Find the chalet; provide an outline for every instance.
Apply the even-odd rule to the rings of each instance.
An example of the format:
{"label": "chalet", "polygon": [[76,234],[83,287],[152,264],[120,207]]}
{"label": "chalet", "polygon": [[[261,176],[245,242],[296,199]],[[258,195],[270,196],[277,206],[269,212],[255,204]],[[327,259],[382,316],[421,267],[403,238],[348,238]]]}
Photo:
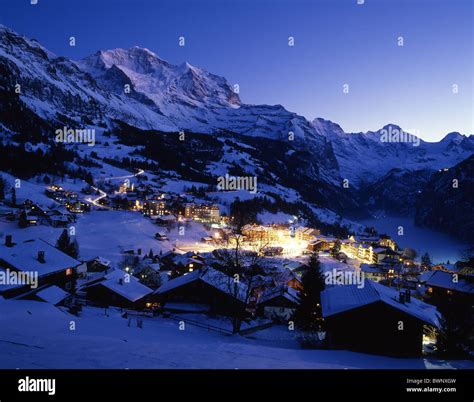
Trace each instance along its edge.
{"label": "chalet", "polygon": [[157,232],[154,237],[155,237],[156,240],[162,241],[169,240],[166,234],[162,232]]}
{"label": "chalet", "polygon": [[298,277],[301,277],[306,270],[308,269],[308,265],[302,262],[298,261],[290,261],[288,262],[283,264],[284,267],[290,270],[295,273]]}
{"label": "chalet", "polygon": [[71,202],[66,202],[65,206],[69,212],[76,214],[82,214],[82,213],[90,211],[90,205],[84,202],[80,201],[69,201]]}
{"label": "chalet", "polygon": [[420,301],[412,297],[409,291],[400,292],[369,280],[365,280],[365,287],[359,288],[355,285],[333,286],[325,289],[321,294],[322,313],[327,327],[329,344],[333,347],[371,353],[400,356],[416,356],[422,354],[423,331],[425,325],[439,328],[439,314],[435,307]]}
{"label": "chalet", "polygon": [[333,237],[320,235],[308,242],[308,250],[313,251],[328,251],[333,248],[337,239]]}
{"label": "chalet", "polygon": [[57,216],[66,217],[69,222],[74,222],[75,218],[74,214],[70,213],[66,208],[52,208],[47,211],[47,215],[50,219],[53,217]]}
{"label": "chalet", "polygon": [[24,204],[23,208],[26,210],[29,215],[35,216],[39,218],[46,217],[48,213],[48,207],[45,206],[38,203],[30,202],[28,204]]}
{"label": "chalet", "polygon": [[459,268],[457,264],[453,264],[448,262],[447,263],[437,264],[438,265],[433,265],[431,269],[434,270],[439,270],[445,272],[454,274],[459,272]]}
{"label": "chalet", "polygon": [[247,286],[242,282],[235,283],[233,279],[220,271],[207,267],[198,271],[194,271],[178,277],[167,282],[154,292],[152,299],[166,307],[166,303],[179,303],[204,305],[208,306],[210,311],[225,314],[231,314],[235,312],[243,312],[246,306],[247,290]]}
{"label": "chalet", "polygon": [[459,297],[474,301],[474,281],[472,277],[469,277],[458,274],[454,274],[439,270],[429,271],[425,272],[418,277],[420,283],[426,286],[426,293],[429,295],[438,295],[442,297]]}
{"label": "chalet", "polygon": [[459,274],[464,276],[468,278],[470,277],[474,277],[474,257],[470,257],[468,261],[459,261],[455,264],[456,266],[459,270]]}
{"label": "chalet", "polygon": [[272,275],[272,279],[275,287],[284,286],[292,288],[296,290],[302,290],[302,285],[300,277],[293,271],[284,267],[281,271],[280,269],[279,272]]}
{"label": "chalet", "polygon": [[25,212],[24,210],[20,216],[20,226],[22,221],[26,226],[35,226],[39,223],[40,219],[40,217],[32,212],[31,210],[26,210]]}
{"label": "chalet", "polygon": [[49,198],[51,198],[60,203],[64,203],[68,201],[75,201],[77,198],[77,193],[63,189],[61,186],[57,185],[51,185],[50,187],[46,188],[45,193]]}
{"label": "chalet", "polygon": [[373,264],[362,263],[361,265],[360,263],[360,269],[362,273],[363,273],[365,278],[371,280],[375,282],[379,282],[387,278],[388,272],[384,270],[381,266]]}
{"label": "chalet", "polygon": [[300,301],[300,295],[298,291],[288,286],[278,286],[280,287],[269,289],[260,296],[257,301],[257,313],[275,321],[287,321],[292,318]]}
{"label": "chalet", "polygon": [[152,289],[156,289],[163,283],[168,281],[169,277],[169,273],[160,271],[161,267],[159,263],[147,263],[141,267],[134,270],[134,275],[138,278],[141,283]]}
{"label": "chalet", "polygon": [[175,257],[182,254],[177,252],[173,249],[174,250],[170,250],[162,254],[160,254],[159,258],[162,265],[167,266],[172,264]]}
{"label": "chalet", "polygon": [[145,307],[147,296],[151,295],[153,290],[142,284],[135,277],[120,270],[112,270],[103,276],[97,281],[82,288],[86,293],[87,299],[101,306],[114,306],[132,309],[139,309]]}
{"label": "chalet", "polygon": [[205,260],[200,254],[192,252],[188,252],[180,254],[173,252],[169,252],[160,257],[160,259],[163,269],[172,271],[176,274],[181,275],[185,273],[194,271],[201,268],[205,265]]}
{"label": "chalet", "polygon": [[169,227],[171,227],[177,222],[177,218],[175,215],[171,214],[165,214],[167,215],[153,216],[152,218],[154,222],[158,225]]}
{"label": "chalet", "polygon": [[87,272],[102,272],[106,271],[110,268],[111,264],[111,262],[110,261],[99,256],[96,257],[86,262],[87,270]]}
{"label": "chalet", "polygon": [[[25,273],[32,273],[37,276],[37,288],[46,284],[56,285],[70,292],[74,288],[77,275],[77,270],[81,262],[69,256],[42,239],[29,240],[21,243],[13,243],[12,237],[8,235],[4,244],[0,246],[0,268],[6,272]],[[26,292],[31,291],[31,284],[18,284],[14,285],[0,285],[0,294],[6,298],[15,297]]]}

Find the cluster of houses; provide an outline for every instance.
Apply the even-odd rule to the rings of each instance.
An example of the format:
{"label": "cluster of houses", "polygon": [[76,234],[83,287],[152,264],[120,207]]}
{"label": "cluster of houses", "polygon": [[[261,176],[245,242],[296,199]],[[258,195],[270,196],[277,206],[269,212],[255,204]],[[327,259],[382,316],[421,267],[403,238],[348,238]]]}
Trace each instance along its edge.
{"label": "cluster of houses", "polygon": [[0,215],[9,221],[17,221],[20,227],[36,226],[41,224],[50,225],[54,227],[66,227],[71,223],[75,221],[75,212],[73,212],[64,206],[55,204],[48,206],[32,201],[29,198],[22,201],[18,201],[15,206],[0,205]]}
{"label": "cluster of houses", "polygon": [[[65,254],[44,240],[38,239],[16,243],[11,236],[6,236],[4,243],[0,245],[0,278],[13,277],[12,272],[19,274],[36,272],[37,276],[34,288],[30,283],[0,283],[0,298],[24,298],[68,306],[71,313],[78,313],[82,304],[105,307],[114,306],[129,310],[148,311],[155,314],[167,311],[174,313],[199,312],[232,316],[237,313],[253,317],[263,317],[274,322],[287,322],[292,319],[301,300],[303,289],[301,276],[308,268],[303,259],[299,261],[278,257],[261,259],[261,271],[252,278],[251,282],[237,281],[226,273],[218,250],[204,253],[170,251],[165,253],[142,255],[140,250],[129,252],[129,264],[116,268],[108,261],[100,257],[85,261],[79,261]],[[321,295],[321,305],[327,332],[327,341],[331,346],[369,352],[404,356],[420,354],[424,326],[440,326],[440,317],[435,307],[422,301],[422,295],[400,286],[389,286],[367,279],[363,288],[356,285],[327,286]],[[444,264],[417,276],[417,288],[423,287],[425,294],[436,292],[462,298],[471,304],[474,296],[474,267]],[[459,281],[452,281],[453,269],[460,277]]]}
{"label": "cluster of houses", "polygon": [[99,203],[109,208],[136,211],[140,211],[146,216],[150,217],[159,224],[169,224],[176,221],[185,219],[197,221],[208,224],[220,224],[222,221],[219,204],[193,202],[193,197],[184,194],[164,193],[157,193],[153,186],[146,184],[140,184],[137,186],[133,183],[126,181],[115,187],[109,184],[110,195],[100,199]]}
{"label": "cluster of houses", "polygon": [[79,214],[90,211],[90,205],[84,201],[80,200],[77,193],[69,190],[67,190],[60,186],[55,184],[53,184],[46,188],[45,192],[46,196],[47,196],[63,206],[70,212],[75,214]]}
{"label": "cluster of houses", "polygon": [[287,319],[293,314],[299,299],[299,292],[302,288],[299,276],[290,269],[284,263],[269,267],[266,271],[256,277],[251,289],[244,282],[237,284],[241,291],[235,292],[234,279],[222,271],[220,262],[215,253],[180,253],[172,251],[157,256],[149,255],[142,256],[139,252],[130,255],[130,265],[119,269],[112,267],[110,261],[99,257],[86,261],[79,261],[67,255],[46,241],[39,239],[15,243],[12,236],[7,236],[4,243],[0,247],[0,270],[11,277],[21,273],[30,274],[37,272],[36,284],[14,282],[0,285],[0,296],[7,298],[23,298],[47,301],[41,298],[41,294],[48,293],[65,296],[60,299],[55,299],[54,304],[64,304],[70,306],[79,303],[97,306],[115,306],[128,309],[148,309],[165,308],[169,305],[173,311],[186,312],[190,307],[194,312],[197,306],[202,310],[223,314],[230,314],[238,309],[247,310],[278,320]]}
{"label": "cluster of houses", "polygon": [[[433,295],[458,299],[472,306],[474,295],[474,262],[436,265],[424,273],[410,256],[399,250],[396,243],[388,236],[354,236],[341,240],[323,235],[316,229],[283,225],[247,225],[242,228],[242,238],[245,243],[266,245],[260,250],[259,271],[249,280],[236,281],[227,271],[219,249],[228,235],[225,228],[216,226],[223,221],[218,205],[191,202],[183,195],[157,194],[147,186],[122,185],[117,192],[100,200],[111,207],[138,210],[161,226],[174,225],[177,221],[194,220],[214,227],[214,234],[202,240],[213,244],[212,251],[201,252],[173,250],[165,253],[142,255],[141,250],[127,250],[120,268],[99,256],[86,262],[74,259],[41,238],[16,243],[10,234],[0,246],[0,297],[35,300],[65,306],[73,314],[80,314],[81,306],[88,305],[103,307],[113,306],[127,310],[136,310],[152,314],[197,312],[230,316],[237,314],[251,318],[261,317],[274,323],[288,322],[293,319],[303,296],[302,276],[308,268],[305,257],[291,259],[283,257],[283,244],[298,241],[307,244],[307,252],[330,252],[336,260],[356,259],[360,264],[359,268],[340,263],[349,269],[358,269],[365,279],[365,285],[361,287],[356,284],[328,285],[321,295],[321,308],[326,330],[326,343],[332,347],[403,356],[420,354],[425,326],[439,327],[441,318],[435,306],[425,302]],[[56,204],[49,208],[26,199],[12,209],[2,205],[0,214],[11,220],[17,219],[25,226],[43,223],[65,228],[76,219],[74,215],[88,210],[75,194],[53,184],[45,192]],[[158,232],[155,237],[160,241],[167,240],[166,232]],[[248,257],[255,257],[249,250]]]}

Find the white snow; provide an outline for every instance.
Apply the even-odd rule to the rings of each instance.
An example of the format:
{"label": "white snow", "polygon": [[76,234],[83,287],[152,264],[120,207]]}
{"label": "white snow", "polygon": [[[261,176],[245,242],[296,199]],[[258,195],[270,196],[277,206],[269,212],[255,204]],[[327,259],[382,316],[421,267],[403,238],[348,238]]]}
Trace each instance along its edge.
{"label": "white snow", "polygon": [[[258,368],[281,369],[333,369],[356,368],[374,369],[407,368],[415,369],[436,368],[474,368],[474,363],[467,361],[443,361],[418,358],[410,359],[401,359],[343,351],[327,350],[308,350],[299,348],[295,331],[288,331],[288,326],[276,326],[253,334],[247,338],[239,335],[226,336],[187,324],[185,330],[180,330],[180,322],[168,319],[143,317],[143,329],[138,328],[133,321],[130,328],[117,310],[108,309],[108,316],[104,316],[104,310],[86,307],[79,317],[73,316],[47,303],[28,301],[5,301],[0,298],[0,368],[113,368],[117,369],[150,368],[252,369]],[[75,331],[70,330],[71,319],[75,322]]]}
{"label": "white snow", "polygon": [[54,285],[53,285],[36,292],[36,296],[37,296],[43,300],[54,305],[60,302],[70,295],[69,294],[59,287]]}
{"label": "white snow", "polygon": [[[17,243],[12,247],[8,247],[3,244],[0,247],[0,259],[19,270],[24,271],[35,271],[40,276],[49,274],[69,268],[73,268],[80,265],[80,261],[78,261],[57,249],[47,242],[41,239],[35,239],[30,241],[18,242],[14,237],[13,241]],[[38,251],[44,251],[45,255],[45,263],[41,263],[38,259]]]}

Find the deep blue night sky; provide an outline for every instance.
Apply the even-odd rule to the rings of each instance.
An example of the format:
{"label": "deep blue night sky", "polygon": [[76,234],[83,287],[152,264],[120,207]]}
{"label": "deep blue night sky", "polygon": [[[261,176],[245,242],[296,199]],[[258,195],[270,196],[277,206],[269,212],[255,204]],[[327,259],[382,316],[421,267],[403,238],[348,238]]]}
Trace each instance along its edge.
{"label": "deep blue night sky", "polygon": [[[321,116],[339,123],[345,131],[353,132],[375,130],[388,123],[396,123],[406,129],[416,130],[425,140],[438,140],[448,132],[473,133],[473,2],[469,0],[365,0],[365,5],[357,5],[357,0],[168,0],[38,0],[38,5],[30,5],[30,0],[0,0],[0,22],[22,34],[35,38],[56,54],[78,59],[98,50],[137,45],[148,48],[167,61],[177,64],[187,61],[239,84],[241,99],[246,103],[279,104],[310,119]],[[186,37],[186,47],[178,47],[178,36]],[[69,36],[76,36],[76,47],[69,47]],[[288,36],[295,36],[295,47],[288,47]],[[404,36],[405,46],[397,46],[397,36]],[[350,84],[350,94],[343,94],[342,85]],[[452,94],[452,84],[459,84],[459,94]]]}

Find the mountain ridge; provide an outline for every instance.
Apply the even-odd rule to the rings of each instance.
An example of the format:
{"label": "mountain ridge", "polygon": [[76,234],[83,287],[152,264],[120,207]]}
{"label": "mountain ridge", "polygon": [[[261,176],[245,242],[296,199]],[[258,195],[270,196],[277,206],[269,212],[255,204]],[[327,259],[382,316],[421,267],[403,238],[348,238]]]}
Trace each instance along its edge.
{"label": "mountain ridge", "polygon": [[341,187],[344,180],[349,180],[351,188],[362,188],[366,182],[375,182],[392,169],[402,167],[408,170],[435,170],[456,164],[470,156],[474,151],[474,135],[466,136],[456,133],[449,133],[440,142],[430,143],[420,140],[419,147],[407,142],[389,143],[381,142],[382,130],[403,130],[394,124],[386,125],[381,129],[364,133],[347,133],[336,123],[320,118],[311,121],[278,105],[251,105],[243,103],[225,78],[213,74],[186,62],[176,66],[167,62],[148,49],[137,46],[127,49],[100,50],[78,62],[56,55],[45,48],[38,41],[27,38],[4,26],[0,28],[0,66],[4,72],[1,83],[7,93],[13,91],[16,84],[22,87],[17,100],[23,104],[16,108],[27,108],[33,113],[51,124],[112,127],[115,121],[122,121],[140,129],[170,132],[187,131],[216,135],[234,132],[244,136],[268,138],[292,145],[311,156],[318,179],[336,187]]}

